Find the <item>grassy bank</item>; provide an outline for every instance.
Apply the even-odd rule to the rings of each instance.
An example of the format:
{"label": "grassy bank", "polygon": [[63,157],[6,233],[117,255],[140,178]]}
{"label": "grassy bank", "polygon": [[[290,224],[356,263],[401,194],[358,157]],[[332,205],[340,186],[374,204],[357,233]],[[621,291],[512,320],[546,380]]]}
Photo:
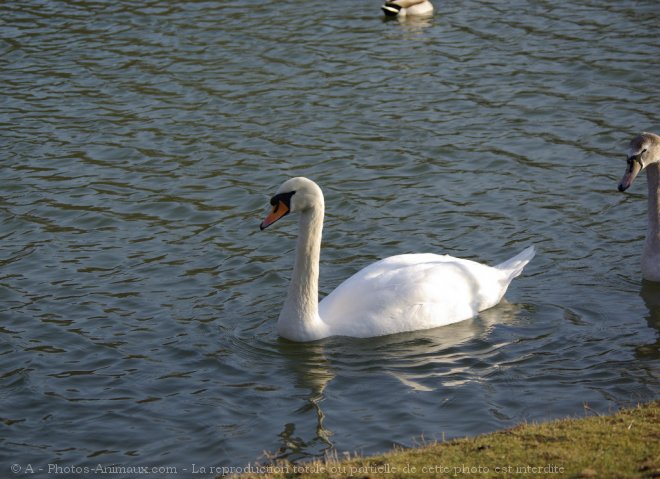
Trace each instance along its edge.
{"label": "grassy bank", "polygon": [[378,456],[340,461],[330,460],[296,464],[282,463],[252,467],[254,472],[239,477],[243,478],[341,478],[348,477],[393,479],[399,477],[520,478],[660,478],[660,400],[652,403],[606,416],[592,416],[584,418],[558,420],[540,424],[526,424],[510,429],[480,436],[427,445],[419,448],[399,450]]}

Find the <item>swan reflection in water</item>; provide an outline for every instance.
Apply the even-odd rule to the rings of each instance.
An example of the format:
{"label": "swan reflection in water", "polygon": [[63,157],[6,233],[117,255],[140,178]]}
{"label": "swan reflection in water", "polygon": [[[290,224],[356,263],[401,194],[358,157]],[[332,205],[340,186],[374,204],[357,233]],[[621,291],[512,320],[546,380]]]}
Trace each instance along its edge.
{"label": "swan reflection in water", "polygon": [[655,331],[656,337],[656,341],[653,343],[642,345],[636,347],[636,354],[639,359],[655,360],[660,359],[660,283],[651,281],[643,280],[641,287],[640,295],[649,311],[649,315],[645,318],[649,327]]}
{"label": "swan reflection in water", "polygon": [[363,339],[335,337],[312,343],[299,343],[281,339],[276,343],[279,352],[286,362],[285,368],[295,391],[303,391],[298,398],[303,400],[303,405],[297,408],[294,415],[299,416],[300,421],[283,423],[279,449],[268,454],[268,459],[286,459],[292,461],[322,455],[333,450],[332,425],[326,424],[322,405],[325,398],[326,387],[336,378],[372,378],[378,375],[393,378],[400,383],[403,388],[415,393],[436,392],[440,403],[449,399],[442,394],[442,388],[453,388],[473,379],[472,369],[475,363],[482,361],[479,357],[488,356],[506,344],[492,344],[488,337],[497,325],[514,324],[522,306],[504,301],[494,308],[480,313],[478,317],[438,328]]}

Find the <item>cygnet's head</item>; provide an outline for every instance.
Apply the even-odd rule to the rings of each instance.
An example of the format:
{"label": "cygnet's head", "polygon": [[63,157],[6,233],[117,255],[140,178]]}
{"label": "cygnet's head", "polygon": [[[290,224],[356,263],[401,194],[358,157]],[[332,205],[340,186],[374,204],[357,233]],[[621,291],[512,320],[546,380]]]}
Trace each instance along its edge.
{"label": "cygnet's head", "polygon": [[627,164],[626,171],[617,188],[622,192],[629,188],[636,177],[642,170],[652,163],[660,162],[660,137],[652,133],[642,133],[631,140],[627,157]]}
{"label": "cygnet's head", "polygon": [[322,192],[320,188],[315,182],[303,177],[295,177],[284,182],[278,189],[275,195],[271,198],[270,202],[272,209],[270,213],[263,221],[260,226],[261,231],[280,219],[290,213],[303,212],[310,209],[324,206],[324,201]]}

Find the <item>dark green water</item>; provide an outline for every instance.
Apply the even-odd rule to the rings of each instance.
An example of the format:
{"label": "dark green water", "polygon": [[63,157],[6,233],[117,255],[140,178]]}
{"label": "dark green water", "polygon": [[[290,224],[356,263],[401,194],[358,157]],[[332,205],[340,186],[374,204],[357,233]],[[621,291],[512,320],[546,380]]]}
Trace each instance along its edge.
{"label": "dark green water", "polygon": [[[195,477],[192,467],[241,466],[271,456],[300,460],[333,451],[372,453],[436,438],[472,435],[529,421],[612,410],[659,397],[660,290],[640,282],[639,261],[646,226],[644,177],[626,195],[616,192],[628,140],[640,130],[659,131],[660,20],[656,1],[586,1],[436,2],[437,16],[418,25],[382,21],[378,2],[237,1],[231,2],[163,2],[13,1],[0,4],[0,475],[9,477],[12,464],[46,477],[51,467],[143,466],[176,468],[178,477]],[[381,257],[406,252],[446,253],[494,264],[535,243],[538,255],[511,287],[504,303],[472,320],[439,329],[367,340],[335,338],[304,346],[277,339],[274,329],[293,261],[295,221],[283,221],[266,232],[258,232],[271,195],[285,178],[302,175],[312,178],[325,190],[327,210],[321,266],[322,295],[365,265]]]}

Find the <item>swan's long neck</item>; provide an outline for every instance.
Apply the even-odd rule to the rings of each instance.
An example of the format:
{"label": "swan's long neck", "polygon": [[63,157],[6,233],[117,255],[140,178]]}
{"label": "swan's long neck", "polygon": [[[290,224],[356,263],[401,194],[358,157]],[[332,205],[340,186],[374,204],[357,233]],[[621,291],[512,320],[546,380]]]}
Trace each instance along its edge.
{"label": "swan's long neck", "polygon": [[299,222],[299,235],[296,247],[294,268],[286,299],[278,321],[278,331],[280,335],[291,340],[302,341],[317,339],[324,336],[325,325],[321,320],[318,313],[318,286],[320,251],[324,212],[324,206],[322,202],[314,207],[301,212]]}
{"label": "swan's long neck", "polygon": [[652,163],[646,168],[647,172],[648,194],[648,227],[645,246],[642,259],[642,264],[643,276],[647,279],[654,281],[660,281],[660,163]]}

